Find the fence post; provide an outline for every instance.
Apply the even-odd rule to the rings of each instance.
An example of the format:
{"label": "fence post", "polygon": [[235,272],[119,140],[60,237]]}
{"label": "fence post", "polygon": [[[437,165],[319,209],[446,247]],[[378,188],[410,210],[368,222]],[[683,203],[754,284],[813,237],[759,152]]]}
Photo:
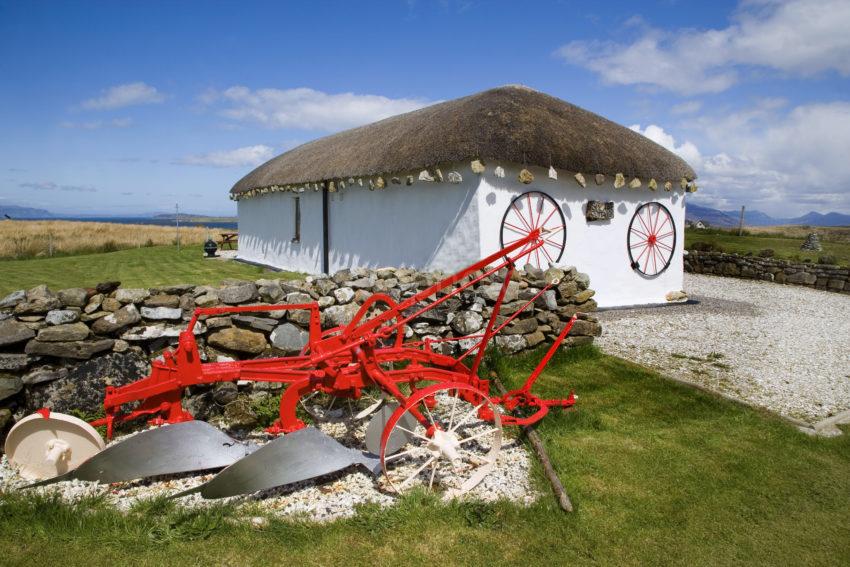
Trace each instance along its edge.
{"label": "fence post", "polygon": [[180,245],[179,218],[179,204],[175,204],[175,208],[176,214],[175,218],[176,220],[176,238],[177,252],[179,253],[180,249]]}

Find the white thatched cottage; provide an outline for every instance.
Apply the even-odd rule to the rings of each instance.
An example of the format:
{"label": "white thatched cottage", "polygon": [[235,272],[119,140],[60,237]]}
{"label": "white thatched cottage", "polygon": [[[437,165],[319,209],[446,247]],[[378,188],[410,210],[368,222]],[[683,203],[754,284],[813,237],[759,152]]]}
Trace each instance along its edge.
{"label": "white thatched cottage", "polygon": [[535,225],[548,228],[547,243],[531,260],[544,267],[550,262],[573,265],[590,276],[600,306],[660,303],[668,292],[683,289],[684,193],[695,190],[695,172],[680,158],[637,133],[573,105],[525,87],[507,86],[449,101],[309,142],[265,163],[239,181],[230,192],[238,202],[240,259],[307,273],[332,272],[345,267],[405,266],[453,271],[475,261],[518,238]]}

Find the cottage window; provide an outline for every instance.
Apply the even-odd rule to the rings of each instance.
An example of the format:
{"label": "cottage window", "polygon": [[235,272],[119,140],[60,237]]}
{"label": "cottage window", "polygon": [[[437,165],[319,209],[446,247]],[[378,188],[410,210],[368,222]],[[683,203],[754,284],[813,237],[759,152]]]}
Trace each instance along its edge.
{"label": "cottage window", "polygon": [[294,235],[292,239],[292,243],[296,243],[300,242],[301,236],[301,232],[300,228],[301,222],[301,218],[300,197],[295,196],[294,199]]}

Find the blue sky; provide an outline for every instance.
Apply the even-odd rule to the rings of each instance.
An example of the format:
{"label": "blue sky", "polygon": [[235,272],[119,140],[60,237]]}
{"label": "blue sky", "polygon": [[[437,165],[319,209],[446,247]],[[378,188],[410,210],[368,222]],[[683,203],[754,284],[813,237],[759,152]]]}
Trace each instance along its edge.
{"label": "blue sky", "polygon": [[197,213],[234,214],[236,206],[226,198],[230,186],[255,166],[299,143],[396,113],[508,83],[522,83],[574,103],[641,132],[685,157],[698,172],[701,187],[694,200],[706,205],[734,209],[743,204],[778,216],[833,210],[850,213],[850,4],[847,0],[591,2],[587,1],[515,2],[438,1],[378,2],[0,2],[0,203],[41,207],[62,214],[133,214],[180,209]]}

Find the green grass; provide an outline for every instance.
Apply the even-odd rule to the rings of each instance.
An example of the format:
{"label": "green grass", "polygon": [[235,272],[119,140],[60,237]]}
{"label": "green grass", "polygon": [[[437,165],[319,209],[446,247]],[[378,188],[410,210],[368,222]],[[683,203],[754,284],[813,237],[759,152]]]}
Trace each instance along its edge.
{"label": "green grass", "polygon": [[689,250],[695,242],[702,242],[711,243],[725,252],[744,254],[751,253],[756,256],[763,249],[773,249],[776,257],[801,262],[807,260],[817,264],[819,257],[829,255],[834,256],[839,265],[850,266],[850,242],[832,242],[821,239],[823,250],[819,252],[805,251],[800,250],[800,245],[804,242],[804,238],[788,238],[778,234],[746,234],[742,236],[726,231],[710,229],[705,230],[695,229],[685,229],[685,245]]}
{"label": "green grass", "polygon": [[[643,368],[588,348],[558,354],[540,378],[535,391],[545,396],[564,396],[570,386],[580,395],[576,412],[553,411],[538,428],[577,510],[571,515],[557,510],[537,468],[534,476],[545,492],[541,500],[528,508],[507,504],[456,503],[446,505],[421,494],[411,494],[391,509],[361,508],[358,517],[320,526],[274,519],[260,531],[232,518],[257,513],[220,506],[205,512],[184,511],[163,500],[149,502],[124,515],[95,500],[68,507],[48,498],[12,493],[0,496],[0,545],[5,565],[31,565],[35,556],[41,564],[86,565],[226,564],[231,565],[526,565],[840,565],[850,559],[850,434],[831,439],[810,438],[774,417],[667,381]],[[531,370],[537,356],[516,358],[497,357],[491,362],[507,382],[516,385]]]}
{"label": "green grass", "polygon": [[123,287],[146,287],[181,283],[204,284],[218,284],[223,278],[257,279],[263,277],[286,278],[298,276],[288,272],[275,272],[233,261],[204,260],[201,246],[183,247],[178,254],[175,247],[162,246],[131,249],[107,253],[51,258],[0,261],[0,297],[17,289],[26,289],[41,284],[46,284],[53,290],[71,287],[89,287],[101,282],[115,280],[121,281]]}

